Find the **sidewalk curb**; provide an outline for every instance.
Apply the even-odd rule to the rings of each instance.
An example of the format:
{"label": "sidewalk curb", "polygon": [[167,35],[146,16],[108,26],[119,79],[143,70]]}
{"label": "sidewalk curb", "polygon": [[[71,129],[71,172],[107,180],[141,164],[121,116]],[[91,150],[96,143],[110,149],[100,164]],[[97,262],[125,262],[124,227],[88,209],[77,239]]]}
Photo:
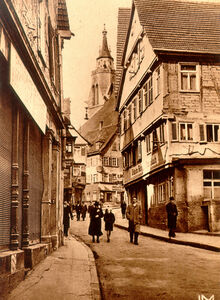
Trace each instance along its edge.
{"label": "sidewalk curb", "polygon": [[89,267],[91,283],[92,299],[95,300],[101,300],[101,296],[100,287],[95,261],[95,259],[92,250],[83,242],[76,236],[72,234],[73,238],[77,240],[77,242],[81,243],[81,244],[86,250],[88,254]]}
{"label": "sidewalk curb", "polygon": [[[182,241],[180,240],[174,239],[170,239],[167,237],[165,237],[149,233],[141,232],[140,234],[144,236],[145,236],[153,238],[170,243],[178,244],[180,245],[184,245],[193,247],[207,250],[216,252],[220,252],[220,248],[218,247],[213,246],[199,243],[195,242]],[[124,226],[119,224],[114,224],[114,226],[119,228],[122,229],[127,230],[127,227]]]}

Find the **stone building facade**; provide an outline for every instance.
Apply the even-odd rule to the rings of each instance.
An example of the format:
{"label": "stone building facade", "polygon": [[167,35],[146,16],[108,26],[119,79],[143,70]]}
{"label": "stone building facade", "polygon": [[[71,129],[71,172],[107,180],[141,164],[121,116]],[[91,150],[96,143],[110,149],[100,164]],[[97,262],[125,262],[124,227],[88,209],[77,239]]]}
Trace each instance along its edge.
{"label": "stone building facade", "polygon": [[0,5],[0,104],[1,108],[0,117],[0,187],[0,290],[3,297],[24,278],[25,269],[31,268],[53,250],[62,244],[63,189],[63,162],[62,134],[65,130],[65,126],[62,116],[63,106],[62,83],[62,54],[63,40],[71,38],[65,0],[41,1],[17,1],[1,0]]}
{"label": "stone building facade", "polygon": [[202,3],[162,0],[134,0],[132,7],[130,22],[122,62],[124,69],[119,91],[118,106],[121,127],[120,148],[122,152],[124,165],[124,184],[130,198],[135,194],[141,202],[144,211],[142,223],[151,226],[165,229],[167,225],[166,211],[165,206],[170,196],[174,196],[179,211],[177,229],[184,232],[200,230],[216,231],[220,230],[220,101],[219,87],[220,83],[220,26],[214,21],[218,18],[220,11],[220,5],[216,3]]}

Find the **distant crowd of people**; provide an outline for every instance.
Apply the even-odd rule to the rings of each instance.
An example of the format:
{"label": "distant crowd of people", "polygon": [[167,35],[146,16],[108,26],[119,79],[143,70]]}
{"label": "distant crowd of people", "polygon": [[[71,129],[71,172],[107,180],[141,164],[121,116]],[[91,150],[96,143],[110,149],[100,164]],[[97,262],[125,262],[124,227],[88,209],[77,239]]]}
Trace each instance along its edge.
{"label": "distant crowd of people", "polygon": [[[101,227],[102,223],[101,219],[103,218],[105,225],[105,229],[107,238],[107,242],[110,242],[111,233],[112,233],[115,220],[115,215],[109,207],[106,208],[104,214],[101,205],[97,200],[93,203],[91,202],[89,206],[84,203],[82,204],[79,202],[74,206],[71,207],[68,201],[64,201],[64,212],[63,216],[64,232],[64,236],[67,237],[70,224],[70,219],[74,220],[73,219],[73,212],[75,209],[77,221],[80,221],[80,217],[85,222],[87,211],[90,219],[88,234],[92,236],[92,242],[100,243],[100,236],[103,235]],[[141,206],[136,197],[133,197],[131,202],[128,206],[124,200],[121,203],[121,213],[123,219],[128,218],[128,230],[130,238],[130,242],[138,246],[138,239],[140,231],[140,226],[142,218],[142,211]],[[178,213],[176,205],[174,202],[174,197],[170,197],[170,200],[166,207],[167,216],[169,232],[169,238],[175,237],[175,233],[177,217]]]}

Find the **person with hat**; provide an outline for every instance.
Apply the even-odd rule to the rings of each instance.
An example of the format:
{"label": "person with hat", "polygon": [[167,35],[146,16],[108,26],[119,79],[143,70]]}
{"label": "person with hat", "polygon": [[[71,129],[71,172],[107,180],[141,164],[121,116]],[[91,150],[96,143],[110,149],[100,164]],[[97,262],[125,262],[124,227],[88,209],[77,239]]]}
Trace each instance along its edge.
{"label": "person with hat", "polygon": [[103,213],[100,205],[98,201],[96,201],[91,209],[90,216],[90,222],[88,234],[92,236],[92,241],[95,242],[95,237],[96,235],[96,240],[98,244],[100,242],[99,237],[103,234],[101,230],[101,218],[103,217]]}
{"label": "person with hat", "polygon": [[129,222],[128,230],[130,234],[130,242],[133,243],[133,236],[134,238],[134,244],[137,245],[138,245],[138,238],[140,231],[140,223],[142,216],[142,211],[141,206],[137,203],[137,199],[138,198],[134,197],[132,199],[132,204],[129,204],[127,208],[126,215],[127,218]]}
{"label": "person with hat", "polygon": [[170,197],[170,201],[166,206],[167,216],[168,222],[169,234],[169,238],[174,237],[176,236],[175,232],[176,226],[177,217],[178,213],[176,204],[174,202],[174,197],[172,196]]}

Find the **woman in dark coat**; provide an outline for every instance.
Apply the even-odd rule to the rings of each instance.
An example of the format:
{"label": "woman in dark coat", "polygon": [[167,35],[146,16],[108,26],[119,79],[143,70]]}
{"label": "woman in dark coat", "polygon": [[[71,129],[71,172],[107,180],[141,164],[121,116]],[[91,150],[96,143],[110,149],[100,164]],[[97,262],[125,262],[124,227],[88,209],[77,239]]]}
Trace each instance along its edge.
{"label": "woman in dark coat", "polygon": [[70,205],[69,204],[67,201],[64,201],[64,211],[63,216],[64,232],[64,236],[67,237],[68,235],[68,230],[70,226],[70,216],[72,220],[73,218],[73,217]]}
{"label": "woman in dark coat", "polygon": [[177,217],[178,213],[176,205],[174,202],[174,197],[170,197],[170,201],[166,206],[167,215],[168,221],[169,234],[169,238],[177,236],[175,234],[175,233]]}
{"label": "woman in dark coat", "polygon": [[111,231],[113,231],[113,225],[115,221],[115,217],[111,210],[106,209],[104,216],[105,228],[105,229],[107,233],[107,242],[110,242],[110,239]]}
{"label": "woman in dark coat", "polygon": [[103,234],[101,230],[101,218],[103,217],[103,213],[101,207],[97,201],[96,201],[94,205],[91,210],[90,217],[89,234],[90,235],[93,237],[93,240],[91,241],[95,242],[95,235],[97,238],[97,243],[99,243],[99,237]]}

